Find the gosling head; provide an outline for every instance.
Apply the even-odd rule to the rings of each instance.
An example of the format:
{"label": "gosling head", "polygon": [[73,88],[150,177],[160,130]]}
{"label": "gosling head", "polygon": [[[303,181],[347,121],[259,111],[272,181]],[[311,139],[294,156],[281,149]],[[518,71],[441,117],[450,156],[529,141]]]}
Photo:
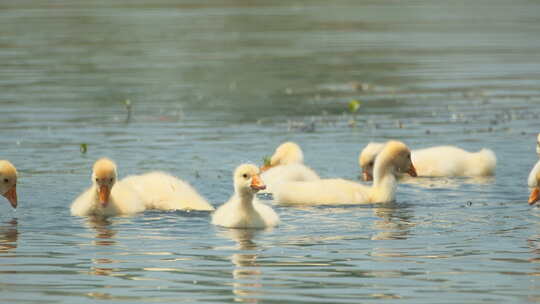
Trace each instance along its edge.
{"label": "gosling head", "polygon": [[540,171],[539,169],[536,173],[536,183],[534,187],[533,187],[528,200],[529,205],[533,205],[538,201],[540,200]]}
{"label": "gosling head", "polygon": [[373,171],[375,160],[377,156],[381,151],[384,147],[384,143],[378,143],[372,142],[367,145],[361,152],[359,156],[359,164],[361,168],[362,172],[362,179],[365,181],[369,181],[373,180]]}
{"label": "gosling head", "polygon": [[94,163],[92,176],[92,180],[98,194],[100,204],[105,208],[108,204],[111,190],[117,179],[117,175],[116,164],[111,160],[107,158],[101,158]]}
{"label": "gosling head", "polygon": [[261,190],[267,189],[259,175],[260,171],[258,167],[252,164],[243,164],[236,168],[233,178],[234,178],[235,189],[237,193],[244,194],[254,194]]}
{"label": "gosling head", "polygon": [[388,141],[381,152],[378,157],[383,157],[390,160],[395,173],[406,173],[413,177],[417,177],[417,173],[411,159],[411,152],[407,146],[403,143],[399,141]]}
{"label": "gosling head", "polygon": [[286,165],[296,163],[303,163],[303,153],[299,145],[293,142],[285,142],[276,148],[276,149],[270,160],[270,164],[263,166],[262,170],[264,171],[276,166],[281,165]]}
{"label": "gosling head", "polygon": [[17,173],[16,169],[9,161],[5,160],[0,160],[0,194],[7,198],[13,208],[17,208],[17,201],[18,203],[17,196],[16,188],[17,180]]}

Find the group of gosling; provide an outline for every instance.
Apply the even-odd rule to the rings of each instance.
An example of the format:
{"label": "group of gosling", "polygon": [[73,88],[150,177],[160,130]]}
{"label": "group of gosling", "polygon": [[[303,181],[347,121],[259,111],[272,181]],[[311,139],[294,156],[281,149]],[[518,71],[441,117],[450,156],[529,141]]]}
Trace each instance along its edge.
{"label": "group of gosling", "polygon": [[[449,146],[440,146],[410,151],[406,145],[399,141],[389,141],[385,143],[370,143],[360,152],[359,161],[364,181],[373,181],[371,186],[344,179],[321,179],[315,171],[303,164],[303,154],[301,148],[293,142],[285,142],[277,148],[267,164],[261,167],[250,164],[243,164],[237,167],[233,174],[234,192],[230,199],[216,210],[189,184],[162,171],[130,176],[118,181],[116,164],[111,160],[106,158],[98,159],[93,166],[92,177],[92,186],[77,197],[71,206],[71,214],[77,216],[105,216],[128,215],[148,210],[190,210],[213,211],[212,224],[230,228],[265,228],[279,225],[279,217],[271,207],[260,202],[256,196],[257,192],[271,192],[276,202],[287,205],[322,205],[384,203],[394,201],[397,184],[402,175],[440,177],[459,177],[489,176],[494,174],[496,163],[496,156],[491,150],[483,149],[477,152],[469,152],[457,147]],[[0,193],[7,198],[13,208],[17,208],[17,171],[9,161],[0,160]],[[540,198],[540,160],[529,174],[528,183],[532,189],[529,199],[529,204],[535,204]],[[537,152],[540,157],[540,134],[538,134]]]}

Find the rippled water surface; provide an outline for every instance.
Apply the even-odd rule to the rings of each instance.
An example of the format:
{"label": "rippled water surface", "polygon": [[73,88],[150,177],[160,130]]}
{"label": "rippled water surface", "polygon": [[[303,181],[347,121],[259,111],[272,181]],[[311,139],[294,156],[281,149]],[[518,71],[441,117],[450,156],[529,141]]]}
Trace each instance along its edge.
{"label": "rippled water surface", "polygon": [[[536,133],[540,131],[540,4],[535,1],[276,1],[255,4],[249,1],[1,1],[0,7],[0,158],[9,159],[20,169],[19,208],[15,211],[0,199],[0,303],[86,303],[90,302],[157,303],[227,302],[274,303],[485,303],[540,302],[540,210],[527,205],[526,175],[537,160],[535,149]],[[69,216],[69,204],[90,182],[91,165],[100,155],[116,159],[121,176],[157,169],[167,170],[189,181],[217,207],[232,193],[231,171],[241,162],[259,162],[284,140],[297,141],[304,150],[306,162],[324,177],[358,178],[357,154],[368,141],[399,138],[413,148],[452,143],[471,150],[487,147],[496,151],[498,162],[496,177],[482,180],[422,178],[399,185],[396,204],[337,207],[274,207],[282,219],[282,225],[270,231],[228,230],[211,226],[208,212],[147,212],[133,217],[96,220]],[[354,99],[362,102],[356,116],[348,113],[348,102]],[[128,111],[124,100],[131,100],[132,110]],[[86,144],[87,153],[81,153],[81,144]]]}

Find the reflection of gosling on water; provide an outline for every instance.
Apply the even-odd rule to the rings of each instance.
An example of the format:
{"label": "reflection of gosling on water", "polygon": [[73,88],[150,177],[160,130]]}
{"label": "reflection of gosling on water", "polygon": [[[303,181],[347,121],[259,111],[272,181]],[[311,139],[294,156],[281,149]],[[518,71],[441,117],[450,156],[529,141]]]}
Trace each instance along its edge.
{"label": "reflection of gosling on water", "polygon": [[17,248],[17,244],[19,232],[17,227],[18,221],[15,217],[9,221],[0,225],[0,253],[4,253],[10,250]]}
{"label": "reflection of gosling on water", "polygon": [[17,194],[16,190],[17,178],[17,170],[13,164],[6,160],[0,160],[0,194],[7,198],[13,208],[17,208]]}
{"label": "reflection of gosling on water", "polygon": [[341,179],[322,179],[314,181],[304,182],[291,182],[283,184],[274,195],[278,202],[284,204],[300,204],[304,205],[323,204],[353,204],[387,202],[394,201],[397,184],[397,174],[402,173],[408,173],[412,176],[416,176],[416,172],[411,159],[410,152],[406,145],[401,142],[395,141],[390,141],[384,147],[375,161],[374,171],[374,182],[372,186],[363,185],[352,181]]}
{"label": "reflection of gosling on water", "polygon": [[[449,146],[436,146],[412,151],[412,160],[417,171],[418,176],[433,177],[469,177],[490,176],[494,174],[496,165],[496,157],[493,151],[486,149],[482,149],[477,152],[469,152],[457,147]],[[363,179],[367,181],[372,179],[372,172],[375,159],[385,144],[379,143],[369,143],[361,152],[359,158],[359,163],[362,170]]]}
{"label": "reflection of gosling on water", "polygon": [[261,176],[267,187],[266,192],[272,192],[282,183],[290,181],[306,181],[319,179],[319,176],[311,169],[303,164],[303,153],[299,145],[293,142],[285,142],[278,147],[270,159],[270,162],[261,168],[263,172]]}
{"label": "reflection of gosling on water", "polygon": [[141,175],[128,176],[121,181],[127,184],[133,188],[143,200],[146,209],[169,210],[195,210],[210,211],[214,210],[213,206],[208,203],[191,185],[175,177],[163,172],[152,172]]}
{"label": "reflection of gosling on water", "polygon": [[235,193],[228,201],[217,209],[213,215],[212,220],[212,224],[230,228],[263,228],[275,226],[279,224],[279,218],[272,208],[259,202],[254,195],[260,190],[264,190],[265,186],[259,175],[259,170],[256,166],[249,164],[243,164],[236,168],[233,176]]}
{"label": "reflection of gosling on water", "polygon": [[117,182],[117,172],[115,163],[108,158],[102,158],[94,163],[92,177],[92,186],[84,192],[75,200],[71,206],[71,214],[78,216],[86,216],[90,215],[107,216],[126,215],[144,211],[145,207],[141,199],[134,189],[121,181]]}
{"label": "reflection of gosling on water", "polygon": [[528,179],[528,185],[531,189],[531,191],[528,202],[531,205],[535,204],[539,199],[540,201],[540,159],[533,168],[530,173]]}
{"label": "reflection of gosling on water", "polygon": [[[534,205],[539,199],[540,201],[540,159],[533,168],[530,173],[528,177],[528,185],[531,189],[531,191],[528,202],[530,205]],[[539,157],[540,157],[540,132],[537,137],[537,142],[536,151]]]}

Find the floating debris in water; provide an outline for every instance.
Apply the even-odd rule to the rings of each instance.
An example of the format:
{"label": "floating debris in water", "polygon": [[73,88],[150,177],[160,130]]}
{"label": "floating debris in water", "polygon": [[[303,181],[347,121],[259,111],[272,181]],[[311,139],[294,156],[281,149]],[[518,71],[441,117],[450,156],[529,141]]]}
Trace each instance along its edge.
{"label": "floating debris in water", "polygon": [[125,122],[127,123],[131,122],[132,114],[132,104],[130,100],[128,99],[127,98],[124,102],[125,108],[126,106],[127,114]]}
{"label": "floating debris in water", "polygon": [[485,92],[481,90],[473,90],[469,91],[463,92],[463,97],[468,98],[472,98],[485,97]]}
{"label": "floating debris in water", "polygon": [[289,120],[288,123],[288,131],[290,131],[294,130],[302,132],[311,133],[315,132],[316,126],[315,121],[312,121],[308,123],[304,122],[294,121]]}
{"label": "floating debris in water", "polygon": [[373,87],[374,86],[370,84],[365,82],[363,82],[354,81],[349,83],[350,87],[354,90],[359,91],[367,91],[372,89]]}
{"label": "floating debris in water", "polygon": [[88,149],[86,148],[88,148],[86,143],[82,143],[81,145],[80,143],[80,151],[82,154],[86,154]]}

